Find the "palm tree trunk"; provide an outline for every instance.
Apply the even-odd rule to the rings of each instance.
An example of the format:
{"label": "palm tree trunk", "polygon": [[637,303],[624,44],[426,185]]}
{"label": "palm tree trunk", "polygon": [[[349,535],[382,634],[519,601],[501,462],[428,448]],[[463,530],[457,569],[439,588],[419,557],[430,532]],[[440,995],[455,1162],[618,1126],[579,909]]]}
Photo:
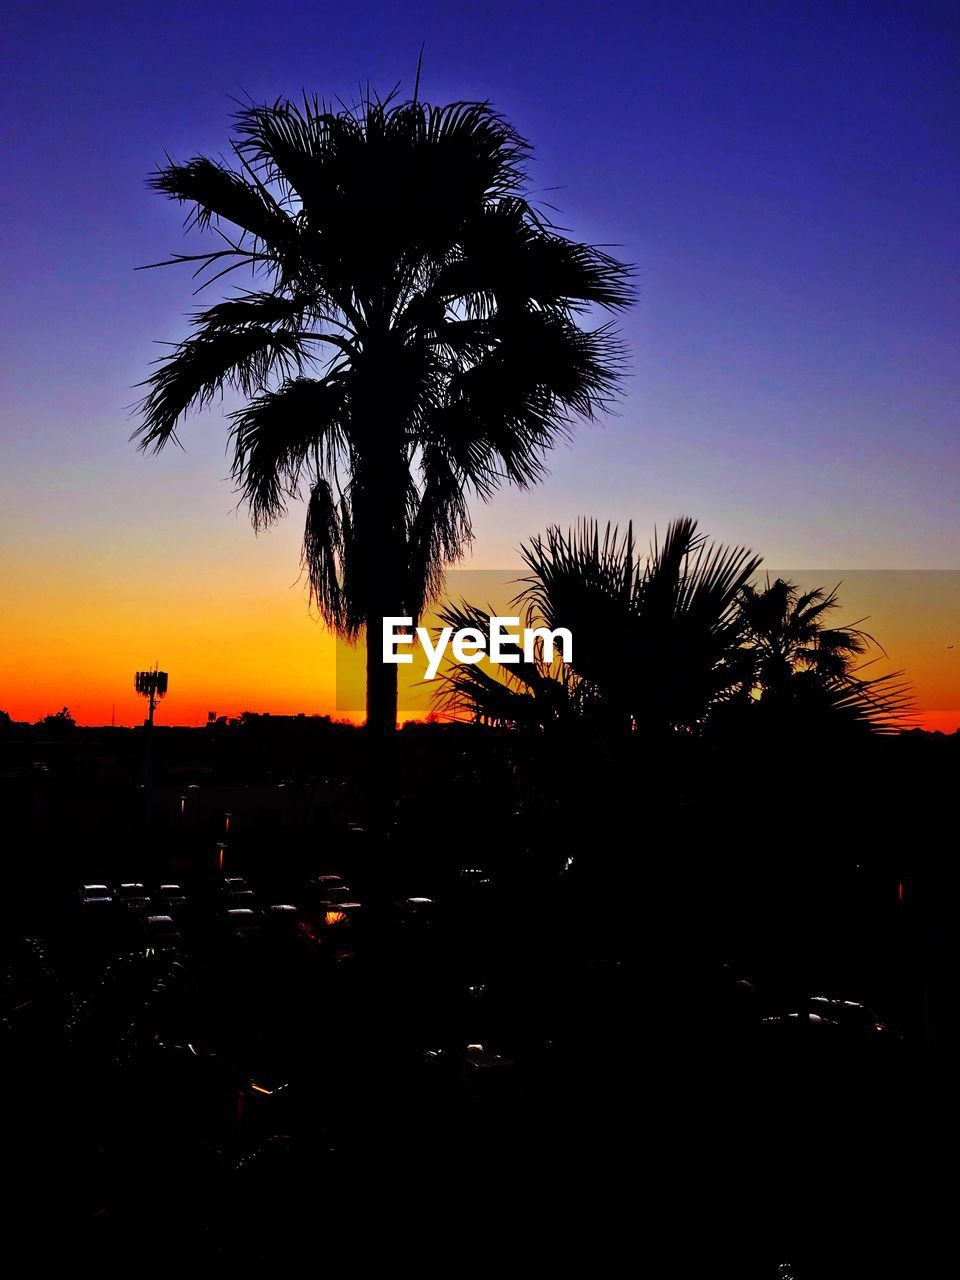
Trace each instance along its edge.
{"label": "palm tree trunk", "polygon": [[355,990],[358,1012],[355,1108],[355,1167],[361,1240],[358,1260],[363,1274],[380,1275],[390,1270],[389,1245],[392,1234],[390,1195],[392,1149],[390,1091],[394,1070],[388,1046],[395,1043],[391,1003],[386,994],[385,977],[390,971],[387,906],[392,896],[391,866],[387,855],[394,808],[396,728],[398,696],[397,666],[382,662],[381,631],[384,612],[368,610],[366,622],[366,845],[363,873],[363,895],[366,906],[366,926]]}
{"label": "palm tree trunk", "polygon": [[366,724],[369,736],[381,738],[392,734],[397,724],[398,696],[398,666],[382,662],[381,638],[383,614],[370,612],[367,616],[366,635]]}

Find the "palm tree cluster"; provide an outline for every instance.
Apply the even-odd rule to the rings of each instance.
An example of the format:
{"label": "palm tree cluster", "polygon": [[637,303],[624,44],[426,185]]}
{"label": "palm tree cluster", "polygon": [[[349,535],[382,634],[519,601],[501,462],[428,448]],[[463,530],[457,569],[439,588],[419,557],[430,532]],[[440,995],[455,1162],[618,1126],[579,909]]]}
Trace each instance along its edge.
{"label": "palm tree cluster", "polygon": [[[691,518],[672,521],[662,542],[655,535],[648,556],[637,556],[632,524],[623,532],[587,519],[565,533],[556,526],[519,549],[528,571],[514,605],[523,611],[527,627],[569,628],[574,638],[572,663],[546,659],[541,646],[532,660],[507,666],[457,665],[446,672],[436,698],[445,711],[495,724],[531,728],[578,725],[620,729],[656,739],[674,733],[699,734],[749,727],[793,731],[842,727],[882,730],[898,727],[909,708],[908,690],[897,674],[866,679],[860,661],[874,640],[856,625],[827,626],[826,617],[837,605],[836,590],[804,592],[782,578],[759,587],[754,580],[761,559],[744,548],[712,544]],[[442,609],[442,621],[455,628],[482,626],[486,615],[478,606],[463,602]]]}
{"label": "palm tree cluster", "polygon": [[[609,324],[585,324],[585,310],[619,311],[630,301],[629,269],[602,249],[567,239],[525,196],[528,145],[505,119],[484,102],[433,106],[413,100],[365,98],[357,108],[331,108],[315,99],[244,107],[237,116],[231,164],[201,156],[161,167],[150,180],[153,189],[190,207],[187,227],[216,235],[216,247],[162,263],[193,263],[202,287],[244,270],[253,284],[192,315],[193,328],[147,379],[138,434],[142,448],[159,450],[176,438],[183,416],[233,390],[244,402],[229,415],[233,476],[257,530],[279,520],[294,497],[307,499],[302,561],[312,597],[325,621],[341,636],[378,635],[382,616],[417,616],[439,587],[444,566],[459,557],[472,536],[467,496],[489,497],[504,480],[523,487],[541,476],[544,454],[576,419],[592,417],[616,392],[622,352]],[[381,663],[377,644],[367,645],[368,724],[388,731],[396,722],[396,667]]]}
{"label": "palm tree cluster", "polygon": [[[245,271],[248,284],[192,314],[192,328],[147,378],[137,438],[154,452],[175,441],[185,415],[233,392],[241,402],[228,416],[232,477],[258,531],[278,520],[296,497],[307,502],[301,565],[322,618],[342,638],[367,637],[367,724],[383,733],[397,724],[397,666],[381,662],[378,639],[385,616],[419,618],[472,538],[468,500],[489,498],[503,482],[526,486],[541,478],[546,452],[573,424],[606,408],[617,392],[623,357],[615,330],[585,313],[620,311],[630,303],[631,270],[600,247],[569,240],[528,198],[525,139],[487,103],[424,104],[416,91],[410,101],[366,95],[355,109],[309,99],[243,107],[236,116],[231,163],[202,156],[162,166],[149,180],[153,189],[189,207],[186,227],[216,236],[215,246],[153,265],[192,264],[201,289]],[[712,545],[687,518],[675,520],[647,556],[637,556],[633,533],[586,520],[565,534],[553,527],[521,550],[529,573],[517,600],[532,627],[568,627],[576,638],[574,663],[547,662],[542,653],[509,669],[462,665],[448,675],[439,698],[448,711],[513,726],[596,724],[642,734],[703,733],[720,725],[844,724],[879,729],[897,726],[909,703],[898,677],[865,678],[861,662],[873,640],[857,626],[829,626],[837,592],[803,592],[784,580],[755,585],[759,559],[744,548]],[[464,602],[443,612],[444,623],[485,629],[487,614]]]}

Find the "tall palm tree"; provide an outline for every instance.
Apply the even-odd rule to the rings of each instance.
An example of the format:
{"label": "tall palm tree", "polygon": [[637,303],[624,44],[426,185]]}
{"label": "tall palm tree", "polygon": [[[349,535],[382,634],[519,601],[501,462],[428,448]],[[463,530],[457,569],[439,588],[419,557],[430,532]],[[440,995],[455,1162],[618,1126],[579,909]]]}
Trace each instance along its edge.
{"label": "tall palm tree", "polygon": [[[739,593],[760,563],[746,548],[729,548],[710,543],[691,518],[673,520],[662,542],[655,538],[647,558],[637,556],[631,524],[623,535],[609,523],[602,534],[596,521],[584,521],[565,533],[555,526],[520,550],[529,572],[514,603],[524,610],[528,627],[569,628],[574,641],[570,667],[536,652],[532,663],[522,662],[492,673],[479,666],[458,666],[448,673],[438,696],[451,710],[472,712],[479,718],[518,725],[542,725],[581,721],[654,736],[695,727],[718,701],[739,690],[751,666],[742,649],[743,626],[738,607]],[[443,621],[454,626],[478,626],[477,609],[463,605],[444,610]]]}
{"label": "tall palm tree", "polygon": [[258,530],[280,519],[292,497],[307,496],[303,560],[312,600],[335,633],[352,641],[367,632],[367,724],[385,732],[397,723],[397,668],[380,661],[379,634],[383,616],[417,616],[439,585],[444,565],[460,556],[471,536],[468,494],[488,498],[503,480],[525,487],[542,475],[544,454],[577,418],[591,418],[616,393],[621,347],[608,323],[588,328],[582,314],[591,307],[619,311],[629,302],[629,270],[602,249],[566,239],[525,197],[527,144],[488,103],[430,104],[368,97],[357,108],[332,109],[315,99],[245,107],[236,115],[231,164],[201,156],[161,167],[149,180],[153,189],[191,207],[186,226],[217,235],[216,247],[153,265],[190,262],[205,285],[244,270],[254,284],[192,315],[193,330],[148,377],[139,431],[141,448],[158,450],[176,437],[183,415],[233,390],[246,402],[229,415],[233,476]]}

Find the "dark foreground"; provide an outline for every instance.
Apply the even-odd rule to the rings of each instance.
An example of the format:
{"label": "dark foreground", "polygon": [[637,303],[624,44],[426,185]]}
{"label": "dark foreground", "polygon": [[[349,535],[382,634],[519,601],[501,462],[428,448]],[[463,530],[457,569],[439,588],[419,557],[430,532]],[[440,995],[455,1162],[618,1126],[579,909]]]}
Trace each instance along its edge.
{"label": "dark foreground", "polygon": [[957,995],[960,901],[954,849],[939,836],[959,758],[954,741],[906,740],[865,749],[862,758],[752,760],[689,748],[652,758],[439,730],[400,734],[389,839],[363,829],[356,785],[366,767],[355,736],[327,731],[315,737],[159,739],[152,820],[145,822],[135,737],[6,742],[4,804],[8,825],[4,912],[2,1043],[7,1229],[3,1248],[15,1275],[57,1264],[111,1274],[160,1275],[183,1269],[258,1276],[306,1266],[326,1275],[614,1275],[626,1265],[666,1276],[940,1276],[958,1206],[953,1160],[959,1133]]}

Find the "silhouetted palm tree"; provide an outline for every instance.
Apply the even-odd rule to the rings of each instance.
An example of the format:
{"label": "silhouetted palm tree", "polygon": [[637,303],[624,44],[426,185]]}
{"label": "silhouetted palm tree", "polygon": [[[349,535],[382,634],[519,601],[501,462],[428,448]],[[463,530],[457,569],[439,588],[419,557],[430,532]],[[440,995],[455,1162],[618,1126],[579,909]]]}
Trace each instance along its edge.
{"label": "silhouetted palm tree", "polygon": [[[520,551],[531,572],[514,604],[525,609],[527,626],[567,627],[574,636],[573,663],[547,662],[540,650],[531,661],[508,666],[459,665],[444,673],[436,700],[449,711],[494,723],[525,727],[584,723],[661,735],[671,730],[696,731],[710,723],[719,737],[750,732],[798,737],[847,729],[880,732],[900,728],[911,709],[910,689],[898,672],[868,680],[859,661],[876,641],[856,624],[828,627],[825,618],[837,605],[836,593],[818,589],[805,593],[781,579],[760,588],[749,582],[761,561],[747,551],[710,545],[692,520],[682,517],[670,525],[662,545],[655,539],[648,559],[637,561],[631,525],[623,536],[608,524],[602,537],[595,521],[584,522],[565,534],[555,527]],[[487,614],[464,602],[441,611],[443,623],[457,627],[486,628]]]}
{"label": "silhouetted palm tree", "polygon": [[352,640],[367,626],[367,721],[385,730],[396,722],[397,668],[379,661],[379,620],[389,615],[417,617],[438,586],[444,564],[458,557],[471,536],[467,494],[487,498],[504,479],[523,487],[541,476],[544,454],[574,418],[594,415],[616,390],[620,348],[608,325],[587,329],[580,318],[587,307],[621,310],[629,301],[629,271],[609,254],[564,238],[524,197],[527,144],[487,103],[429,104],[386,100],[334,111],[315,99],[244,108],[237,116],[232,165],[201,156],[164,166],[149,180],[152,188],[194,208],[186,225],[217,234],[219,247],[194,255],[175,255],[170,262],[192,262],[206,284],[245,268],[257,285],[193,315],[194,329],[147,379],[140,447],[158,450],[172,439],[187,409],[204,407],[229,388],[247,401],[231,415],[232,472],[258,530],[280,518],[292,497],[308,495],[302,564],[321,615],[337,633]]}
{"label": "silhouetted palm tree", "polygon": [[[734,695],[750,672],[750,659],[742,650],[743,623],[738,606],[740,592],[760,562],[747,549],[719,547],[697,532],[696,522],[685,517],[671,523],[661,544],[656,538],[647,558],[637,558],[631,524],[623,535],[608,523],[602,535],[596,521],[583,521],[565,534],[555,526],[520,550],[530,573],[514,603],[524,610],[527,627],[568,628],[574,637],[572,663],[546,662],[541,651],[533,661],[489,671],[479,666],[457,666],[447,673],[439,697],[450,709],[503,723],[540,725],[580,720],[654,736],[696,726],[719,699]],[[476,626],[484,615],[466,604],[443,611],[443,622],[456,626]]]}
{"label": "silhouetted palm tree", "polygon": [[852,672],[856,660],[864,655],[876,641],[855,623],[834,627],[826,625],[827,614],[838,606],[837,588],[829,592],[819,588],[802,593],[794,584],[779,578],[771,583],[768,578],[763,588],[748,584],[742,590],[741,607],[757,657],[759,683],[765,688],[773,688],[797,672],[810,671],[825,679],[842,679]]}
{"label": "silhouetted palm tree", "polygon": [[856,623],[828,626],[828,617],[838,606],[837,587],[830,591],[819,588],[803,592],[793,583],[779,578],[760,587],[747,583],[741,592],[740,607],[745,625],[745,636],[754,654],[753,691],[769,725],[772,717],[778,717],[789,731],[797,733],[801,720],[813,731],[827,719],[840,718],[852,727],[881,731],[899,728],[911,709],[910,689],[898,672],[870,679],[860,674],[870,663],[863,661],[872,647],[884,652],[876,640]]}

